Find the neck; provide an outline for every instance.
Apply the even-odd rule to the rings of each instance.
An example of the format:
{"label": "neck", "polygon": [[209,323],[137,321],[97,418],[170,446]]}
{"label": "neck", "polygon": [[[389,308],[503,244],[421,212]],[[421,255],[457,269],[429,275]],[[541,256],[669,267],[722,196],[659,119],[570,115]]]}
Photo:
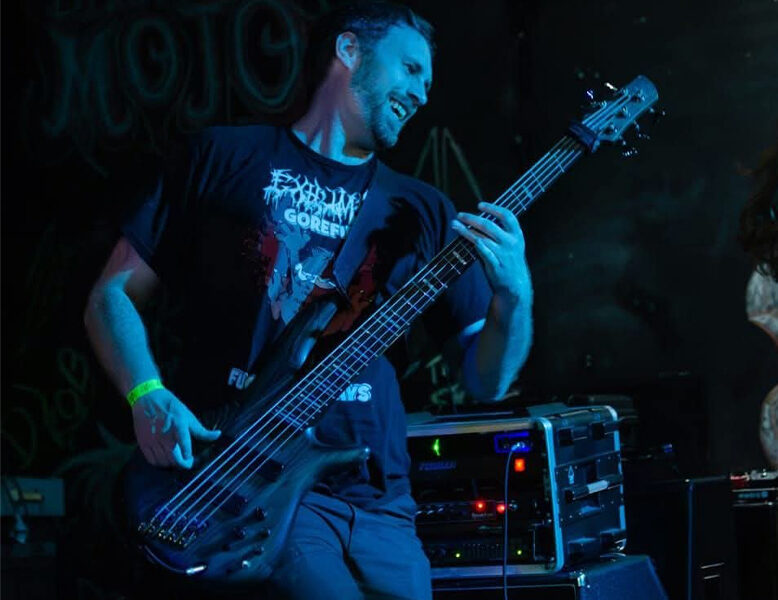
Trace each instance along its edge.
{"label": "neck", "polygon": [[349,165],[365,163],[373,156],[373,150],[363,140],[364,136],[356,133],[360,129],[353,116],[349,120],[349,115],[357,114],[354,99],[349,87],[349,77],[340,77],[331,73],[316,91],[310,106],[304,115],[292,125],[292,132],[312,150],[328,158]]}

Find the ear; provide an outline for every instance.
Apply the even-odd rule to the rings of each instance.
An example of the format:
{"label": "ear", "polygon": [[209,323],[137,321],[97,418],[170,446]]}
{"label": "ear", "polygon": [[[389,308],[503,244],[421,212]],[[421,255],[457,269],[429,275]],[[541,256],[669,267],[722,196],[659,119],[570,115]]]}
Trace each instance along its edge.
{"label": "ear", "polygon": [[335,52],[337,59],[341,61],[349,70],[353,71],[356,67],[358,63],[360,54],[359,43],[355,34],[351,32],[343,32],[336,38],[335,47]]}

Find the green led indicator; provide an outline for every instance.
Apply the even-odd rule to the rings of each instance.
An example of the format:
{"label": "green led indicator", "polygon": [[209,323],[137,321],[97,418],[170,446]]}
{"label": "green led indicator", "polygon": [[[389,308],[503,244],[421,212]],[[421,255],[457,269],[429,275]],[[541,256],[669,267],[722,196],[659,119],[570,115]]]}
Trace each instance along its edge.
{"label": "green led indicator", "polygon": [[455,558],[461,558],[462,555],[461,552],[457,551],[455,554]]}
{"label": "green led indicator", "polygon": [[516,552],[517,557],[518,556],[522,556],[523,553],[522,549],[518,549]]}
{"label": "green led indicator", "polygon": [[435,455],[439,457],[441,456],[440,449],[440,439],[436,438],[433,443],[431,448]]}

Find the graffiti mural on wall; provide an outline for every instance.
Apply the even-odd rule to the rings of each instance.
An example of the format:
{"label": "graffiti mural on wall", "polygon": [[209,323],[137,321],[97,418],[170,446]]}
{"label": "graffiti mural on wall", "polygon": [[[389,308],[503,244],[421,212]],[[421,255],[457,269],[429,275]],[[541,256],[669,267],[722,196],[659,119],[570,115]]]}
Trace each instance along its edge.
{"label": "graffiti mural on wall", "polygon": [[[10,354],[18,367],[11,378],[3,416],[2,438],[9,451],[8,459],[17,472],[48,470],[52,464],[59,465],[63,458],[84,450],[84,444],[79,444],[79,433],[95,425],[93,411],[96,401],[116,402],[116,395],[105,376],[101,374],[84,338],[79,312],[73,313],[73,290],[70,286],[83,258],[91,249],[84,243],[71,240],[63,230],[52,223],[44,231],[33,253],[22,290],[26,301],[19,318],[20,332]],[[433,127],[420,151],[415,173],[444,190],[448,190],[454,169],[460,169],[469,185],[469,192],[479,200],[482,196],[477,181],[463,152],[449,129]],[[166,378],[175,375],[183,343],[175,326],[181,307],[173,302],[168,293],[157,294],[145,312],[150,344]],[[464,403],[465,393],[441,355],[427,363],[428,377],[432,385],[429,403],[440,410]]]}
{"label": "graffiti mural on wall", "polygon": [[30,41],[31,76],[24,87],[22,135],[32,155],[56,163],[75,148],[85,160],[101,171],[99,151],[134,143],[157,152],[173,133],[196,130],[217,120],[229,124],[287,110],[292,102],[302,66],[303,45],[300,27],[328,7],[326,0],[308,3],[279,0],[235,0],[157,3],[149,1],[109,2],[99,7],[93,2],[50,2],[37,14],[27,16],[39,38]]}
{"label": "graffiti mural on wall", "polygon": [[[104,2],[73,0],[27,6],[26,75],[19,92],[23,109],[17,127],[35,172],[46,175],[48,166],[75,160],[90,165],[95,178],[114,174],[114,152],[133,151],[163,153],[172,137],[216,123],[243,123],[284,114],[295,104],[302,67],[302,27],[329,6],[327,0],[120,1]],[[8,347],[1,438],[9,474],[63,477],[70,514],[65,528],[73,534],[79,586],[73,597],[99,597],[113,573],[106,563],[114,553],[109,539],[117,529],[112,496],[116,490],[120,469],[134,449],[131,419],[85,339],[81,318],[88,285],[98,275],[81,273],[109,235],[87,235],[46,212],[47,198],[34,198],[43,205],[39,242],[25,244],[29,251],[18,256],[20,279],[18,294],[24,295]],[[419,176],[447,190],[449,170],[461,169],[476,198],[482,197],[465,157],[447,129],[435,128],[418,159]],[[165,379],[175,371],[183,343],[174,326],[180,308],[167,295],[158,296],[144,315],[153,352]],[[463,392],[437,357],[431,403],[442,410],[462,401]],[[86,214],[84,228],[91,226]]]}
{"label": "graffiti mural on wall", "polygon": [[[483,200],[483,195],[477,180],[463,150],[448,127],[432,127],[420,152],[413,175],[429,182],[447,194],[451,194],[451,183],[452,167],[459,169],[466,183],[468,193],[479,202]],[[437,354],[425,363],[425,376],[430,382],[430,392],[427,407],[437,412],[455,410],[466,402],[467,394],[456,374],[442,354]]]}
{"label": "graffiti mural on wall", "polygon": [[76,450],[77,432],[87,419],[91,408],[86,393],[90,379],[89,362],[84,354],[72,348],[60,348],[55,354],[55,368],[60,378],[55,390],[48,392],[31,383],[16,383],[12,385],[14,405],[5,413],[2,429],[2,439],[14,451],[14,459],[18,464],[17,468],[23,471],[29,467],[38,456],[39,443],[53,445],[61,457]]}
{"label": "graffiti mural on wall", "polygon": [[[18,289],[25,299],[13,318],[18,330],[13,333],[6,354],[7,372],[1,435],[5,451],[4,464],[12,465],[16,472],[39,472],[48,470],[67,456],[84,448],[82,434],[92,423],[94,405],[102,399],[113,402],[116,393],[105,387],[108,381],[98,373],[91,352],[87,347],[80,317],[84,300],[74,283],[85,256],[92,250],[86,243],[75,241],[61,228],[52,223],[44,231],[33,252],[27,273]],[[155,296],[145,311],[149,321],[149,342],[163,359],[159,367],[167,376],[175,370],[182,343],[173,330],[178,308],[170,302],[169,294],[163,292]]]}
{"label": "graffiti mural on wall", "polygon": [[[164,153],[171,138],[216,123],[243,123],[286,114],[296,103],[303,56],[302,28],[328,7],[328,0],[116,1],[74,0],[25,5],[27,34],[22,47],[28,64],[19,92],[22,109],[17,128],[34,172],[46,175],[48,165],[69,164],[72,160],[90,165],[95,179],[114,174],[120,152]],[[103,245],[110,234],[84,235],[71,221],[46,212],[47,198],[34,198],[42,204],[39,242],[22,244],[30,250],[18,256],[19,294],[24,295],[8,346],[1,438],[8,472],[19,475],[54,476],[64,478],[70,515],[66,526],[80,555],[76,571],[80,578],[76,597],[99,597],[98,590],[107,589],[97,572],[106,567],[108,540],[117,527],[111,495],[116,491],[119,472],[134,447],[129,414],[90,350],[80,318],[89,284],[97,274],[84,275],[84,264],[95,264],[96,241]],[[434,128],[418,160],[419,176],[447,190],[449,170],[461,169],[476,198],[481,196],[474,177],[450,131]],[[174,325],[180,308],[163,294],[144,313],[151,345],[165,379],[175,371],[183,345]],[[442,409],[461,401],[462,390],[437,358],[432,404]]]}

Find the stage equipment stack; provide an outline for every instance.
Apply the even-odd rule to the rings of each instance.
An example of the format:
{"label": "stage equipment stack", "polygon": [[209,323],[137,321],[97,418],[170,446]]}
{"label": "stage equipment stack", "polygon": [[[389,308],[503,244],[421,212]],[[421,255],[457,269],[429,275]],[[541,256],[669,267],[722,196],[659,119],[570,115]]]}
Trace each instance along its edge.
{"label": "stage equipment stack", "polygon": [[547,594],[558,588],[560,598],[584,598],[593,581],[605,578],[605,572],[634,572],[612,580],[642,582],[639,595],[629,595],[633,590],[621,589],[616,597],[599,592],[597,598],[626,597],[656,599],[665,597],[648,557],[623,557],[626,534],[618,416],[609,406],[593,406],[571,409],[558,404],[545,408],[535,408],[529,417],[453,416],[425,418],[411,414],[408,430],[408,446],[412,458],[411,481],[417,505],[417,530],[431,563],[435,598],[487,597],[490,590],[501,591],[506,582],[512,598],[529,598],[541,589]]}
{"label": "stage equipment stack", "polygon": [[2,520],[2,576],[0,580],[0,596],[5,600],[26,600],[39,598],[54,599],[59,598],[58,587],[58,531],[61,518],[65,516],[64,485],[63,480],[54,478],[35,478],[4,475],[0,480],[0,516]]}

